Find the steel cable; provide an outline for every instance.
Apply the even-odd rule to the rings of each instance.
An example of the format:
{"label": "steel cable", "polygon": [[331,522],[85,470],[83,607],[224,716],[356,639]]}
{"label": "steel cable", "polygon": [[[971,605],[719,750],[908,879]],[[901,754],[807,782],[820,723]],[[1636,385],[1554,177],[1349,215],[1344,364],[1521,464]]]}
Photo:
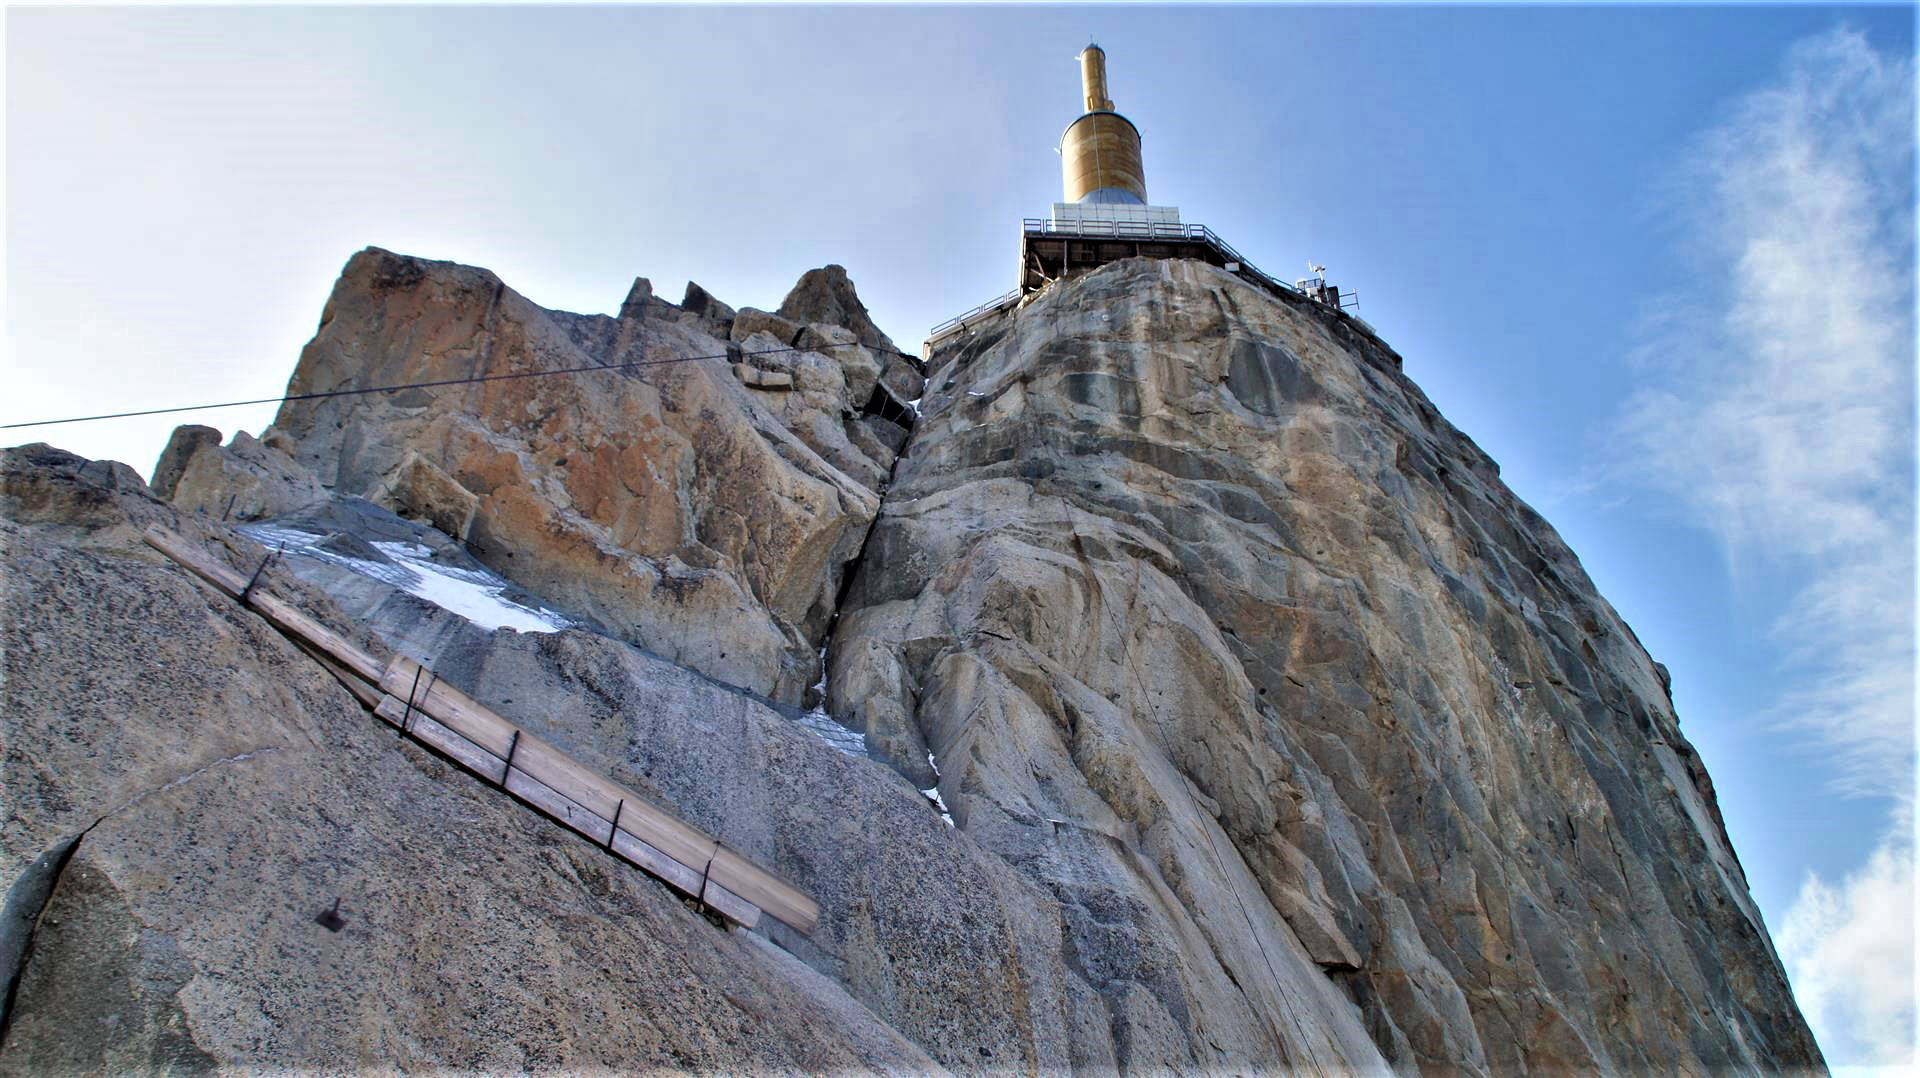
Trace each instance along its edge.
{"label": "steel cable", "polygon": [[[549,370],[521,371],[419,382],[286,395],[278,397],[159,408],[93,415],[0,424],[0,429],[13,429],[268,404],[274,404],[399,391],[418,388],[432,388],[528,378],[654,367],[711,359],[724,359],[796,352],[816,352],[826,348],[850,347],[845,344],[830,344],[817,347],[788,346],[779,348],[599,364]],[[873,352],[918,360],[907,353],[861,345]]]}

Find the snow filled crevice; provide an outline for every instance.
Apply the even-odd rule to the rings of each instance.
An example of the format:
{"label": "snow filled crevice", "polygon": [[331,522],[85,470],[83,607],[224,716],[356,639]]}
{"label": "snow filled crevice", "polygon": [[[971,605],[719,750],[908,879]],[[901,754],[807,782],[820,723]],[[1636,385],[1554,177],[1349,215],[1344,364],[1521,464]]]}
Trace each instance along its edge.
{"label": "snow filled crevice", "polygon": [[[812,687],[817,702],[813,708],[803,713],[797,720],[801,726],[813,732],[830,746],[848,755],[866,757],[864,736],[837,722],[826,709],[826,686],[828,675],[828,646],[823,642],[819,652],[821,677]],[[832,636],[829,628],[828,639]]]}
{"label": "snow filled crevice", "polygon": [[[910,446],[904,446],[889,468],[887,478],[881,489],[882,500],[867,528],[858,551],[843,567],[831,614],[820,637],[819,658],[819,678],[812,687],[813,707],[798,718],[799,724],[817,734],[832,747],[849,755],[866,757],[865,736],[835,720],[827,709],[828,692],[827,685],[831,668],[829,649],[842,612],[864,566],[868,548],[885,510],[886,492],[891,488],[901,461]],[[874,410],[874,401],[883,398],[897,409],[899,405],[883,387],[876,386],[867,414],[884,414]],[[917,397],[905,424],[911,434],[919,417]]]}
{"label": "snow filled crevice", "polygon": [[940,772],[933,752],[929,750],[926,755],[929,768],[933,771],[936,781],[933,787],[921,790],[922,794],[928,798],[937,809],[946,825],[951,828],[956,826],[955,822],[939,791],[939,784]]}

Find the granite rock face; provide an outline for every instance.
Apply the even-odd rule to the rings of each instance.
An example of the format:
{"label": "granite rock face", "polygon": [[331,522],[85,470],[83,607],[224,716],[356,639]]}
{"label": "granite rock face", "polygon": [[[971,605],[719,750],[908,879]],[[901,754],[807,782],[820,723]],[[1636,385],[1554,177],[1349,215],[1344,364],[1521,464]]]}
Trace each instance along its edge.
{"label": "granite rock face", "polygon": [[[662,886],[378,724],[339,684],[264,622],[137,542],[146,524],[179,528],[238,567],[256,565],[264,548],[158,503],[128,471],[35,445],[0,458],[6,664],[0,877],[8,889],[8,934],[0,934],[0,976],[13,1008],[0,1019],[0,1074],[206,1070],[713,1070],[934,1072],[938,1065],[835,983],[756,935],[716,929]],[[733,735],[731,756],[713,750],[682,783],[713,798],[783,797],[800,813],[850,811],[842,830],[868,818],[885,852],[787,818],[802,844],[863,856],[874,875],[888,859],[942,865],[925,896],[892,875],[888,885],[930,905],[971,877],[954,835],[884,768],[837,754],[768,706],[597,634],[492,634],[467,627],[469,641],[530,658],[510,670],[515,690],[562,707],[537,710],[565,743],[607,768],[597,737],[614,747],[645,731],[591,725],[578,685],[632,693],[623,671],[671,671],[621,707],[671,724],[693,710]],[[326,596],[276,565],[264,584],[370,647],[381,643]],[[791,798],[819,766],[839,791],[835,804]],[[772,837],[720,823],[740,847],[769,847]],[[972,859],[1017,893],[1010,872],[975,852]],[[316,920],[337,901],[344,926],[334,933]],[[899,979],[940,976],[935,960]],[[625,778],[661,791],[630,764]],[[1009,929],[983,916],[980,936]],[[681,724],[680,747],[704,731]]]}
{"label": "granite rock face", "polygon": [[[74,1070],[438,1068],[1056,1073],[1117,1063],[1112,1026],[1082,967],[1127,960],[1119,950],[1071,949],[1059,900],[946,821],[926,797],[881,762],[828,747],[813,717],[590,631],[490,632],[345,560],[299,549],[302,531],[336,553],[363,543],[440,549],[435,558],[458,558],[457,543],[363,502],[337,503],[235,528],[204,524],[153,499],[129,470],[33,446],[0,459],[5,492],[8,818],[0,842],[10,921],[29,927],[0,958],[16,1007],[0,1024],[0,1074]],[[791,879],[821,902],[821,923],[806,937],[767,921],[764,935],[714,929],[665,888],[391,733],[318,667],[260,620],[139,543],[147,524],[179,528],[238,569],[258,564],[269,542],[289,549],[260,582],[373,651],[402,651],[569,752]],[[1303,1021],[1361,1038],[1357,1022],[1330,997]],[[334,934],[314,920],[338,898],[346,926]]]}
{"label": "granite rock face", "polygon": [[[544,311],[480,270],[366,250],[350,261],[289,392],[492,379],[289,403],[261,438],[183,427],[146,486],[130,468],[32,445],[0,456],[4,664],[0,946],[0,1071],[291,1069],[1369,1073],[1777,1071],[1820,1066],[1720,821],[1706,771],[1678,728],[1666,680],[1559,539],[1401,373],[1399,358],[1355,320],[1191,261],[1125,260],[1059,283],[913,358],[897,354],[835,265],[809,272],[775,312],[727,306],[694,284],[675,306],[637,279],[615,318]],[[176,528],[248,573],[280,547],[261,584],[379,653],[399,652],[801,886],[822,905],[815,932],[718,930],[657,882],[396,736],[297,647],[139,542],[150,523]],[[340,932],[314,921],[338,897]]]}
{"label": "granite rock face", "polygon": [[[637,282],[617,318],[548,311],[517,295],[486,270],[365,250],[350,260],[290,381],[290,395],[479,377],[488,381],[288,402],[268,436],[333,494],[362,496],[463,539],[484,563],[643,648],[755,691],[796,703],[819,675],[818,654],[847,563],[859,552],[894,456],[876,448],[858,419],[867,399],[848,392],[850,382],[871,393],[879,361],[858,345],[839,356],[795,347],[804,324],[752,309],[737,312],[691,283],[681,308],[657,299],[646,281]],[[793,378],[790,393],[751,387],[732,372],[733,359]],[[836,279],[845,312],[865,316],[842,272]],[[857,332],[857,326],[820,325],[812,340]]]}
{"label": "granite rock face", "polygon": [[208,445],[218,446],[222,440],[220,430],[202,425],[183,425],[174,430],[153,471],[150,485],[153,492],[161,498],[171,500],[188,462],[197,451]]}
{"label": "granite rock face", "polygon": [[1059,898],[1071,947],[1130,956],[1081,971],[1101,997],[1123,1067],[1364,1067],[1364,1052],[1304,1035],[1289,1020],[1323,1006],[1310,990],[1333,986],[1394,1068],[1472,1072],[1781,1069],[1820,1064],[1721,824],[1703,766],[1679,730],[1663,676],[1549,526],[1499,482],[1497,468],[1399,372],[1399,358],[1349,320],[1195,262],[1125,260],[1062,283],[933,351],[929,394],[832,641],[830,708],[917,786],[935,782],[963,831]]}

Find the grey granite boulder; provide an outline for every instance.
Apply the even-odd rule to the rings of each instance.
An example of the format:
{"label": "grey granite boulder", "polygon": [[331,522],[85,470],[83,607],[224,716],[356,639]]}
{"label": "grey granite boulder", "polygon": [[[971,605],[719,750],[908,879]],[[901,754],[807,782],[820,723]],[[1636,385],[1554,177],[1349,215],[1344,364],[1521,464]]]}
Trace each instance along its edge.
{"label": "grey granite boulder", "polygon": [[821,323],[844,327],[852,331],[859,342],[888,356],[900,352],[891,339],[874,324],[843,266],[831,265],[807,271],[783,300],[778,310],[781,316],[802,323]]}

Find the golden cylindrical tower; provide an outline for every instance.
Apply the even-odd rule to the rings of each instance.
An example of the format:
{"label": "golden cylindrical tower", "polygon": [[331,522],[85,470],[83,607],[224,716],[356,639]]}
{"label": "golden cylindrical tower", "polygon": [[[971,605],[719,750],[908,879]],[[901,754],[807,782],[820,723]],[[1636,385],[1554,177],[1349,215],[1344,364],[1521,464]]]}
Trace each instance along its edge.
{"label": "golden cylindrical tower", "polygon": [[1114,109],[1108,94],[1104,51],[1091,44],[1080,55],[1085,113],[1067,127],[1060,142],[1065,200],[1069,202],[1115,202],[1143,204],[1147,201],[1138,129]]}
{"label": "golden cylindrical tower", "polygon": [[1104,51],[1096,45],[1090,45],[1079,54],[1082,71],[1084,112],[1112,112],[1114,107],[1107,93]]}

